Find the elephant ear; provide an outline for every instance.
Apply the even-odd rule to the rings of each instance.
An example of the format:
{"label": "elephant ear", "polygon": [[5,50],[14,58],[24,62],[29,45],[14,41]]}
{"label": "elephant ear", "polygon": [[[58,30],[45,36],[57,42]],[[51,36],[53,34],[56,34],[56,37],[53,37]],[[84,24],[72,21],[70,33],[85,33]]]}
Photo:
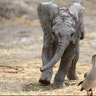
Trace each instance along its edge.
{"label": "elephant ear", "polygon": [[[56,4],[52,2],[43,2],[39,3],[39,4],[37,8],[37,11],[38,15],[41,25],[43,31],[46,36],[46,33],[48,37],[51,37],[52,35],[52,22],[55,17],[55,15],[56,17],[59,12],[59,9],[57,5],[58,4]],[[49,35],[51,36],[48,36]]]}
{"label": "elephant ear", "polygon": [[76,23],[77,27],[77,30],[79,33],[80,40],[81,39],[85,38],[84,37],[84,25],[83,21],[84,15],[84,7],[79,3],[73,3],[69,8],[69,12],[74,16],[75,16],[77,24]]}

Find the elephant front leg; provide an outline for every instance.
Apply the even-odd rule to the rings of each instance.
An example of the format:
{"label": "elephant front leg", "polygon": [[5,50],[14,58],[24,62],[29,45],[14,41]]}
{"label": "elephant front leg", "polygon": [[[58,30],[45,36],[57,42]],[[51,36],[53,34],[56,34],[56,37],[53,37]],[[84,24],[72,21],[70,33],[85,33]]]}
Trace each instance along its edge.
{"label": "elephant front leg", "polygon": [[[42,73],[40,78],[39,81],[42,85],[49,85],[50,83],[50,82],[52,75],[52,69],[48,69],[50,70],[47,70],[43,72]],[[50,50],[51,47],[47,47],[43,46],[42,55],[42,60],[43,66],[44,66],[49,63],[50,59],[51,59],[51,55]]]}
{"label": "elephant front leg", "polygon": [[43,86],[45,86],[50,85],[50,81],[52,76],[52,69],[48,70],[44,72],[43,71],[39,80],[40,84]]}
{"label": "elephant front leg", "polygon": [[75,49],[75,54],[71,64],[71,66],[68,72],[67,76],[69,80],[77,80],[78,78],[76,74],[76,65],[79,58],[79,45],[77,45],[77,47]]}
{"label": "elephant front leg", "polygon": [[66,74],[67,76],[68,70],[69,70],[71,65],[71,61],[72,59],[70,57],[70,61],[68,58],[62,57],[59,69],[56,75],[54,80],[54,84],[53,87],[57,88],[61,88],[65,86],[66,86],[64,82],[65,78]]}
{"label": "elephant front leg", "polygon": [[73,60],[74,54],[74,48],[70,46],[69,46],[64,53],[61,59],[60,66],[58,71],[55,77],[54,81],[54,85],[52,85],[56,88],[60,88],[64,86],[65,86],[64,80],[66,75],[67,75],[68,72],[70,68],[72,60]]}
{"label": "elephant front leg", "polygon": [[[42,53],[42,60],[43,66],[47,65],[50,61],[54,55],[55,51],[54,53],[55,49],[54,42],[53,43],[49,41],[51,39],[49,39],[51,36],[48,38],[44,38],[44,43]],[[51,69],[44,71],[43,71],[39,80],[39,81],[42,85],[46,85],[45,86],[50,84],[50,79],[51,81],[53,71],[52,68]],[[54,48],[54,52],[53,50]]]}
{"label": "elephant front leg", "polygon": [[73,59],[71,66],[68,72],[67,76],[69,80],[77,80],[78,78],[76,74],[76,66],[78,59],[77,57]]}
{"label": "elephant front leg", "polygon": [[53,88],[61,88],[65,86],[66,86],[64,82],[64,79],[66,74],[63,69],[59,68],[58,72],[57,72],[55,77],[54,80]]}

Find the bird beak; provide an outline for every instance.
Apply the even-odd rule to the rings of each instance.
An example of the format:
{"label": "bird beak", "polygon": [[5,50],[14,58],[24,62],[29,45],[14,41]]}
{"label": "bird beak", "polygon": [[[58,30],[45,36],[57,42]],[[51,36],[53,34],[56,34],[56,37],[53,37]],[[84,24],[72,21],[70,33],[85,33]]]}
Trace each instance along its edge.
{"label": "bird beak", "polygon": [[83,86],[80,91],[83,91],[84,90]]}
{"label": "bird beak", "polygon": [[84,77],[85,79],[88,73],[87,72],[84,74]]}
{"label": "bird beak", "polygon": [[82,84],[83,82],[82,80],[78,85],[78,86]]}

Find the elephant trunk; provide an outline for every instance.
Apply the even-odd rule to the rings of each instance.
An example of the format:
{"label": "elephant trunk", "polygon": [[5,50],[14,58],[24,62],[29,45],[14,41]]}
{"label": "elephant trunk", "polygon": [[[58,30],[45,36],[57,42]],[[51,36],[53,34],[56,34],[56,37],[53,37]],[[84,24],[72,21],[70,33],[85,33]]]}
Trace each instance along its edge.
{"label": "elephant trunk", "polygon": [[66,43],[64,39],[64,42],[59,43],[55,54],[54,56],[48,64],[42,67],[41,67],[40,71],[42,72],[49,69],[50,68],[51,68],[59,61],[63,54],[65,50],[68,45],[68,41],[66,39]]}

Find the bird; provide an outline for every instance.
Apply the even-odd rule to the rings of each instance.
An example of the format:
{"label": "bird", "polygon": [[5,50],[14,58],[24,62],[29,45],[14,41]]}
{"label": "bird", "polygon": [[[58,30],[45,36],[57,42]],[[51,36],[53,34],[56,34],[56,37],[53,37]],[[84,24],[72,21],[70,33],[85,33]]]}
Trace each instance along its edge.
{"label": "bird", "polygon": [[96,87],[96,55],[95,53],[92,57],[92,67],[89,72],[85,73],[84,78],[84,80],[79,83],[78,86],[81,85],[82,85],[81,90],[81,91],[86,90],[87,94],[87,96],[93,96],[93,92],[92,88]]}

